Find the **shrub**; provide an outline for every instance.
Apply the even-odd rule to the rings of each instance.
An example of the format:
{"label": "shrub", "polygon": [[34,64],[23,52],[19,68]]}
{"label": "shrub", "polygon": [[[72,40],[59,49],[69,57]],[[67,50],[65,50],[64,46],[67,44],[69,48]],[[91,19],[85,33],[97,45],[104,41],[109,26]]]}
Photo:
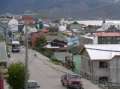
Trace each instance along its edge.
{"label": "shrub", "polygon": [[7,79],[8,84],[9,84],[12,89],[24,89],[25,75],[25,66],[21,63],[14,63],[16,64],[11,64],[8,69],[8,75],[9,75]]}

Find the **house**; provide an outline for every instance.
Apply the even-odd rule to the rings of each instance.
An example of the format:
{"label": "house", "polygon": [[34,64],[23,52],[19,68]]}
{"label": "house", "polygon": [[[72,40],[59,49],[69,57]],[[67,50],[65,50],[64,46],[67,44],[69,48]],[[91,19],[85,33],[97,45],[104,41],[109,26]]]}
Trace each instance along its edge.
{"label": "house", "polygon": [[8,30],[12,32],[18,32],[18,24],[19,24],[18,20],[13,17],[8,23]]}
{"label": "house", "polygon": [[74,46],[72,45],[77,46],[81,43],[80,42],[79,37],[77,36],[68,36],[70,37],[66,37],[67,42],[68,46]]}
{"label": "house", "polygon": [[70,57],[71,55],[68,51],[68,47],[67,42],[56,39],[54,39],[54,40],[50,42],[46,45],[45,44],[45,48],[50,50],[54,52],[54,53],[53,57],[63,62],[65,61],[65,58],[69,56]]}
{"label": "house", "polygon": [[120,44],[120,28],[118,26],[105,24],[106,25],[102,25],[104,26],[97,30],[97,32],[95,34],[94,40],[94,44]]}
{"label": "house", "polygon": [[118,44],[98,44],[94,45],[85,45],[81,51],[80,53],[81,57],[81,67],[80,72],[83,77],[86,77],[93,80],[94,81],[98,81],[100,83],[107,82],[111,82],[113,84],[120,84],[120,69],[119,71],[120,65],[120,45]]}
{"label": "house", "polygon": [[65,24],[60,24],[58,28],[60,32],[63,32],[67,30],[67,25]]}
{"label": "house", "polygon": [[69,25],[69,30],[71,30],[75,32],[79,32],[83,30],[82,27],[83,25],[76,22],[73,23]]}
{"label": "house", "polygon": [[36,21],[35,20],[33,17],[28,15],[24,15],[23,17],[22,15],[22,20],[24,24],[28,24],[31,25],[35,24]]}
{"label": "house", "polygon": [[50,49],[54,51],[65,50],[66,52],[67,48],[67,42],[56,39],[53,40],[46,45],[45,44],[45,48]]}

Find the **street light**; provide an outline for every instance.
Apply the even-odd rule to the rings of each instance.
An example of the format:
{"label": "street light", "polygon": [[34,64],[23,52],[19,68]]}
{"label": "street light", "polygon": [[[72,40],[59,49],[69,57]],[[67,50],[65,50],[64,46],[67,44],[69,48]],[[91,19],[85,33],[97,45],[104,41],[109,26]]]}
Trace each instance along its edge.
{"label": "street light", "polygon": [[24,89],[27,89],[28,77],[28,34],[27,34],[29,22],[27,20],[25,23],[25,84]]}

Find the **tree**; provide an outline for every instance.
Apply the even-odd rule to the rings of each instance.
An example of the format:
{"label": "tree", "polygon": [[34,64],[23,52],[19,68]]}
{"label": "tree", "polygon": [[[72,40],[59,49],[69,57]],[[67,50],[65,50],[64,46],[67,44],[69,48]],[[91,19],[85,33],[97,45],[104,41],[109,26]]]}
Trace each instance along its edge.
{"label": "tree", "polygon": [[46,38],[43,36],[42,36],[36,40],[36,42],[35,49],[39,51],[41,51],[42,50],[43,52],[43,48],[44,46],[47,42]]}
{"label": "tree", "polygon": [[40,52],[46,56],[50,58],[51,58],[52,54],[53,56],[53,51],[50,50],[43,47],[47,44],[47,42],[46,38],[47,37],[43,36],[39,38],[38,38],[36,42],[35,49],[36,50]]}
{"label": "tree", "polygon": [[16,64],[11,64],[8,69],[8,75],[9,75],[7,79],[8,84],[9,84],[12,89],[24,89],[24,84],[25,86],[24,82],[25,84],[25,68],[24,64],[20,63],[14,63]]}
{"label": "tree", "polygon": [[51,26],[48,28],[50,32],[58,32],[58,30],[59,30],[57,26]]}

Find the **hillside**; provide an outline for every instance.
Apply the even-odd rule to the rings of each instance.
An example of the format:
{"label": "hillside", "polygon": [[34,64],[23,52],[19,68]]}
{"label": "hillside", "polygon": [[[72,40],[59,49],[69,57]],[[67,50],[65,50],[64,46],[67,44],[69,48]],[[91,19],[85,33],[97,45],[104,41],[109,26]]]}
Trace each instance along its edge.
{"label": "hillside", "polygon": [[54,17],[59,16],[64,17],[64,16],[68,17],[70,16],[74,17],[87,18],[102,18],[100,17],[109,18],[120,18],[120,12],[119,14],[120,6],[120,0],[0,0],[0,13],[8,13],[6,12],[15,13],[22,13],[26,11],[28,11],[36,13],[40,13],[40,14]]}

